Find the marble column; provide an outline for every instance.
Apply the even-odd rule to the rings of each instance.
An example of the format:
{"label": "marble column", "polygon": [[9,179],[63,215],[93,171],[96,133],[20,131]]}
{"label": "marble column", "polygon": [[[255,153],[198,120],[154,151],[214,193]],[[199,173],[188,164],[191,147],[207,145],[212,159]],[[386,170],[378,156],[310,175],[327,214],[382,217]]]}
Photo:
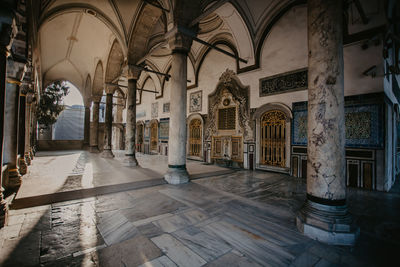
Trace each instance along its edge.
{"label": "marble column", "polygon": [[4,159],[3,164],[8,164],[8,180],[7,187],[13,190],[17,188],[21,185],[21,176],[17,164],[18,135],[18,121],[19,99],[19,94],[20,88],[18,84],[14,83],[10,83],[6,82],[6,94],[5,117],[6,115],[4,126],[4,147],[3,151],[4,155]]}
{"label": "marble column", "polygon": [[27,166],[28,168],[25,158],[25,138],[26,130],[25,132],[26,116],[26,93],[27,93],[25,88],[21,89],[19,101],[20,101],[19,108],[18,132],[18,150],[19,160],[18,164],[19,168],[19,171],[21,175],[25,175],[27,172]]}
{"label": "marble column", "polygon": [[28,166],[31,164],[31,145],[30,147],[31,133],[32,129],[31,128],[31,123],[32,117],[31,119],[33,94],[34,93],[28,92],[26,98],[26,107],[25,118],[26,116],[25,123],[25,155],[24,155],[26,162]]}
{"label": "marble column", "polygon": [[133,167],[138,166],[138,164],[135,153],[136,153],[136,106],[137,80],[140,75],[140,71],[133,67],[129,67],[128,80],[127,103],[127,118],[126,123],[125,154],[124,165]]}
{"label": "marble column", "polygon": [[107,158],[114,158],[114,154],[112,152],[112,123],[113,117],[112,119],[113,101],[113,93],[109,92],[107,92],[106,99],[106,103],[105,124],[105,136],[106,136],[105,140],[104,149],[102,153],[101,154],[102,157]]}
{"label": "marble column", "polygon": [[[34,154],[36,151],[37,130],[37,120],[35,112],[33,112],[36,106],[33,102],[31,105],[31,116],[30,127],[31,131],[30,140],[30,149],[29,154],[32,161],[34,157]],[[36,97],[35,95],[34,97]]]}
{"label": "marble column", "polygon": [[98,143],[98,138],[99,118],[99,105],[100,99],[95,99],[97,100],[93,100],[93,105],[92,109],[93,113],[93,120],[91,129],[90,140],[90,152],[94,153],[98,153],[99,152]]}
{"label": "marble column", "polygon": [[85,108],[84,123],[84,140],[83,144],[86,149],[90,144],[90,108],[89,103],[85,104]]}
{"label": "marble column", "polygon": [[344,96],[343,62],[342,17],[343,12],[342,1],[330,0],[308,0],[308,7],[308,107],[308,122],[307,131],[308,135],[307,160],[307,199],[296,219],[298,229],[311,238],[330,244],[341,245],[354,245],[359,230],[353,224],[346,205],[346,191],[345,174],[346,170],[345,157]]}
{"label": "marble column", "polygon": [[[2,44],[0,47],[0,114],[1,118],[0,129],[0,167],[4,166],[3,165],[3,151],[4,131],[5,107],[6,87],[6,49]],[[0,171],[0,228],[4,226],[6,220],[7,210],[7,205],[3,195],[4,190],[3,185],[3,173],[4,172]]]}
{"label": "marble column", "polygon": [[171,85],[170,108],[169,138],[168,149],[168,170],[164,177],[167,182],[171,184],[176,184],[187,183],[189,180],[189,175],[186,169],[186,138],[187,140],[186,129],[187,103],[187,55],[190,49],[192,40],[183,35],[175,28],[170,31],[167,35],[169,45],[172,51]]}

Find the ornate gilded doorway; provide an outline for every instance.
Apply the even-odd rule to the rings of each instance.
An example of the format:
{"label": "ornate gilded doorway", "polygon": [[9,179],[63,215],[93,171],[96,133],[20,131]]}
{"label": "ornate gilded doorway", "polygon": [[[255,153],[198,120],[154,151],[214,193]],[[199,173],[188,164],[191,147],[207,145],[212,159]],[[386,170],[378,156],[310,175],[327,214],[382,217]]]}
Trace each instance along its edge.
{"label": "ornate gilded doorway", "polygon": [[286,167],[286,118],[285,114],[281,111],[277,110],[272,110],[263,114],[260,121],[261,135],[261,156],[260,163],[264,165],[274,166],[279,167]]}
{"label": "ornate gilded doorway", "polygon": [[158,124],[155,120],[151,125],[150,128],[150,150],[153,151],[157,151],[158,145]]}
{"label": "ornate gilded doorway", "polygon": [[189,154],[190,156],[201,157],[202,155],[202,123],[200,119],[192,119],[189,125]]}

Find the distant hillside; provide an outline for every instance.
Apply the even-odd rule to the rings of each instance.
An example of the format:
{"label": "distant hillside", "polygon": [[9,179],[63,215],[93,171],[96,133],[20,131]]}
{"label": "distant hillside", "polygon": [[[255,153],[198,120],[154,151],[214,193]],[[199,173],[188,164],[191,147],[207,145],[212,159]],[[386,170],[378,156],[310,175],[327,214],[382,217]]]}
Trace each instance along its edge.
{"label": "distant hillside", "polygon": [[54,126],[53,136],[53,140],[84,140],[84,116],[85,110],[84,106],[78,105],[74,105],[72,106],[66,106],[64,111],[60,115],[57,121]]}

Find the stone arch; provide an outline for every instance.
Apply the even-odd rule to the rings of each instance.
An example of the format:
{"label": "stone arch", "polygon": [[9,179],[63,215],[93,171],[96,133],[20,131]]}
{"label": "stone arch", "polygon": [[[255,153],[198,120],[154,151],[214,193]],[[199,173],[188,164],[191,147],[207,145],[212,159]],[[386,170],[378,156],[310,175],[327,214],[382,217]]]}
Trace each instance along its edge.
{"label": "stone arch", "polygon": [[254,31],[252,26],[251,28],[251,18],[248,18],[243,10],[240,5],[234,1],[230,1],[225,3],[219,8],[215,11],[218,15],[231,29],[235,28],[235,34],[232,38],[237,47],[237,51],[239,56],[248,60],[248,64],[241,62],[239,64],[238,73],[242,72],[242,67],[244,71],[255,63],[254,54]]}
{"label": "stone arch", "polygon": [[104,85],[103,69],[103,65],[101,60],[100,59],[96,66],[95,72],[93,80],[92,91],[92,96],[100,97],[103,95]]}
{"label": "stone arch", "polygon": [[[268,103],[263,105],[258,108],[253,115],[253,120],[256,127],[256,168],[263,169],[278,171],[288,173],[290,172],[290,168],[291,160],[290,156],[291,140],[291,122],[293,115],[291,109],[283,103],[279,103],[275,102],[276,103]],[[285,129],[286,133],[285,138],[285,150],[286,148],[285,159],[286,157],[285,167],[282,168],[276,167],[265,166],[261,164],[261,145],[262,141],[261,130],[261,120],[264,114],[275,110],[282,112],[285,116]]]}
{"label": "stone arch", "polygon": [[41,27],[46,23],[56,17],[63,14],[70,13],[82,12],[87,13],[92,15],[106,25],[116,37],[121,46],[125,57],[127,54],[126,40],[124,35],[119,31],[117,26],[100,10],[94,6],[88,4],[78,3],[70,3],[68,4],[64,4],[56,7],[52,9],[43,15],[41,17],[38,24],[38,33]]}
{"label": "stone arch", "polygon": [[122,67],[124,63],[124,57],[123,52],[119,43],[116,39],[115,39],[111,47],[107,61],[107,64],[105,76],[105,82],[110,83],[114,82],[114,81],[120,74]]}
{"label": "stone arch", "polygon": [[257,109],[253,115],[253,119],[258,120],[260,120],[260,117],[265,113],[272,110],[279,110],[283,112],[286,116],[287,120],[290,121],[293,117],[291,109],[286,105],[282,103],[275,102],[273,103],[268,103],[263,105],[258,108]]}
{"label": "stone arch", "polygon": [[[145,72],[142,72],[142,73],[138,81],[138,88],[144,88],[149,79],[153,82],[155,91],[160,92],[161,90],[161,86],[158,79],[157,74]],[[138,104],[142,103],[142,94],[145,93],[149,94],[153,94],[154,93],[148,92],[144,92],[141,90],[140,89],[139,96],[139,102]],[[154,94],[154,100],[160,97],[157,97],[157,94]]]}
{"label": "stone arch", "polygon": [[138,13],[139,15],[135,23],[135,26],[130,34],[128,50],[128,63],[136,63],[144,57],[148,50],[148,43],[152,34],[154,27],[162,15],[163,14],[162,10],[147,3],[143,2]]}
{"label": "stone arch", "polygon": [[[198,85],[199,74],[203,63],[207,56],[210,51],[212,51],[212,48],[208,47],[204,47],[201,53],[200,59],[196,65],[195,70],[195,85],[192,87],[197,87]],[[235,45],[229,40],[228,39],[221,36],[217,36],[212,39],[212,44],[215,45],[223,45],[228,47],[235,55],[236,56],[238,56],[238,52]],[[236,71],[239,70],[239,62],[237,58],[236,61]]]}
{"label": "stone arch", "polygon": [[301,5],[306,3],[306,1],[304,0],[298,0],[288,3],[282,8],[273,16],[271,20],[266,23],[260,32],[261,32],[260,37],[255,45],[255,62],[253,66],[250,66],[246,68],[241,71],[242,72],[249,70],[256,69],[260,67],[261,59],[261,55],[263,47],[263,45],[265,41],[272,29],[275,24],[291,9],[296,6]]}
{"label": "stone arch", "polygon": [[[204,160],[204,137],[205,127],[204,120],[203,116],[199,113],[193,113],[188,116],[186,121],[187,123],[187,156],[188,158],[199,159]],[[200,156],[192,156],[190,153],[190,140],[191,134],[190,132],[191,122],[195,120],[200,120],[201,124],[201,147],[200,152],[201,150]]]}

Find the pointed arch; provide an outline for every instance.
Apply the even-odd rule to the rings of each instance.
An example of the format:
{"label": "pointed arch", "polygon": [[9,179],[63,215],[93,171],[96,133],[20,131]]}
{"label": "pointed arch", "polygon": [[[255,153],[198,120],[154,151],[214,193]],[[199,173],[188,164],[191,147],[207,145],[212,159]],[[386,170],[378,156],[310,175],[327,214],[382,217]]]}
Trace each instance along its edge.
{"label": "pointed arch", "polygon": [[161,9],[146,3],[142,2],[138,13],[139,15],[132,30],[129,35],[128,44],[128,63],[136,63],[143,58],[148,50],[148,43],[151,37],[154,27],[157,23],[163,13]]}
{"label": "pointed arch", "polygon": [[125,45],[127,41],[124,34],[122,34],[116,25],[112,22],[110,18],[100,10],[94,6],[89,4],[77,3],[70,3],[68,4],[64,4],[53,8],[41,16],[38,25],[38,33],[43,25],[48,22],[54,18],[63,14],[80,12],[87,13],[92,15],[99,20],[109,28],[112,33],[116,36],[116,38],[120,44],[125,57],[127,54],[127,46]]}
{"label": "pointed arch", "polygon": [[122,67],[124,63],[124,57],[122,49],[117,39],[115,39],[111,47],[107,61],[107,64],[105,76],[105,82],[110,83],[114,81],[120,74]]}
{"label": "pointed arch", "polygon": [[92,96],[102,96],[103,94],[104,85],[103,70],[103,65],[101,60],[99,60],[96,66],[95,72],[93,80],[92,91]]}

